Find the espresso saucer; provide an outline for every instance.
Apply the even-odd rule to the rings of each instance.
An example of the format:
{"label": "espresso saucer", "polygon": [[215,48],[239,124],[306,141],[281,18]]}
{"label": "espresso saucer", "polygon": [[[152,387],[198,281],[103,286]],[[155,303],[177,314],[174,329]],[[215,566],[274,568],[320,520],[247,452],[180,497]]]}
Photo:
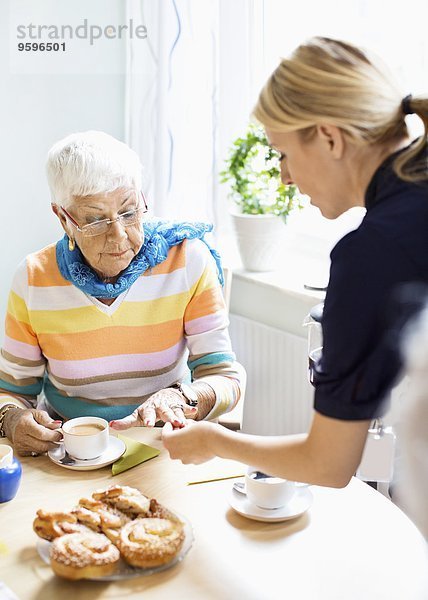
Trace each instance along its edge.
{"label": "espresso saucer", "polygon": [[306,487],[299,487],[289,502],[285,506],[272,510],[260,508],[249,501],[246,494],[232,489],[229,499],[230,506],[240,515],[253,520],[267,522],[280,522],[296,518],[306,512],[312,504],[313,500],[313,496],[310,490]]}
{"label": "espresso saucer", "polygon": [[64,444],[62,443],[47,453],[50,460],[59,466],[73,470],[94,470],[104,467],[113,463],[123,455],[126,449],[125,443],[120,439],[110,435],[108,448],[97,458],[89,460],[81,460],[73,458],[65,451]]}

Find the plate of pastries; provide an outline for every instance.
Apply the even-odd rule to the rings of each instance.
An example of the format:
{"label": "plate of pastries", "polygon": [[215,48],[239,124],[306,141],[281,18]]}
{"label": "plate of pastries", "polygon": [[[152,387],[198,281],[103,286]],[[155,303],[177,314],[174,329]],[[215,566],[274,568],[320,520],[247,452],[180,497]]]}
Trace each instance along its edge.
{"label": "plate of pastries", "polygon": [[170,568],[183,559],[191,547],[194,539],[191,525],[185,518],[174,513],[154,499],[146,496],[138,489],[125,486],[114,485],[106,489],[95,491],[90,498],[81,498],[76,506],[68,512],[49,512],[39,509],[32,526],[38,537],[37,549],[42,559],[51,566],[56,575],[70,580],[91,579],[110,581],[148,575]]}

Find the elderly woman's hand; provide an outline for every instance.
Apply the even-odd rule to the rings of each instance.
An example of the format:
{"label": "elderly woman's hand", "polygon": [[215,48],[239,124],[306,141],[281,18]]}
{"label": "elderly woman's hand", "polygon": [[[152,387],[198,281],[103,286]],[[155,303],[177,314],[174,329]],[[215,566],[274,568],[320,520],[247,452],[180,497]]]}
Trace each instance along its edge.
{"label": "elderly woman's hand", "polygon": [[198,409],[190,406],[184,401],[179,391],[171,388],[166,388],[155,393],[142,404],[130,415],[122,419],[111,421],[110,426],[114,429],[121,430],[136,426],[140,426],[153,427],[157,421],[170,422],[174,427],[178,428],[183,427],[186,423],[186,419],[195,419],[197,415]]}
{"label": "elderly woman's hand", "polygon": [[46,452],[54,447],[54,442],[59,442],[62,438],[62,434],[58,431],[54,431],[62,425],[61,421],[56,421],[51,418],[46,411],[34,409],[22,409],[18,408],[9,410],[5,416],[4,425],[6,436],[12,441],[15,452],[22,456],[28,456],[34,454],[40,454]]}

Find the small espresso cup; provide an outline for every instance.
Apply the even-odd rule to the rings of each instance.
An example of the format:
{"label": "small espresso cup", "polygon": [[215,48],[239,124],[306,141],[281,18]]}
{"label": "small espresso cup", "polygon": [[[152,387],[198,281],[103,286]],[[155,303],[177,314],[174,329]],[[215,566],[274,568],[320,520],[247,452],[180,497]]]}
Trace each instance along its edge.
{"label": "small espresso cup", "polygon": [[250,467],[247,472],[245,478],[247,499],[253,504],[264,509],[277,509],[283,507],[291,500],[295,493],[296,487],[294,482],[264,474],[254,468]]}
{"label": "small espresso cup", "polygon": [[65,448],[69,455],[80,460],[88,460],[97,458],[108,448],[109,440],[109,429],[108,422],[104,419],[97,417],[78,417],[65,422],[62,427],[63,439]]}

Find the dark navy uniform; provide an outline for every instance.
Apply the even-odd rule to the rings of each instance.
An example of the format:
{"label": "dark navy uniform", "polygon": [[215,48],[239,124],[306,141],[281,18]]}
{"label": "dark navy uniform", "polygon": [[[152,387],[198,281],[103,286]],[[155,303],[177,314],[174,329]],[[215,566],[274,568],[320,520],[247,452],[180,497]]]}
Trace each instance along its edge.
{"label": "dark navy uniform", "polygon": [[395,153],[383,163],[375,173],[366,191],[365,202],[367,213],[359,227],[339,241],[332,251],[330,277],[322,318],[323,338],[323,354],[314,371],[315,399],[315,410],[324,415],[335,418],[349,420],[370,419],[380,415],[385,408],[382,402],[398,377],[402,364],[400,345],[393,333],[394,325],[391,321],[391,302],[403,286],[410,283],[428,284],[428,183],[409,183],[399,179],[391,168]]}

